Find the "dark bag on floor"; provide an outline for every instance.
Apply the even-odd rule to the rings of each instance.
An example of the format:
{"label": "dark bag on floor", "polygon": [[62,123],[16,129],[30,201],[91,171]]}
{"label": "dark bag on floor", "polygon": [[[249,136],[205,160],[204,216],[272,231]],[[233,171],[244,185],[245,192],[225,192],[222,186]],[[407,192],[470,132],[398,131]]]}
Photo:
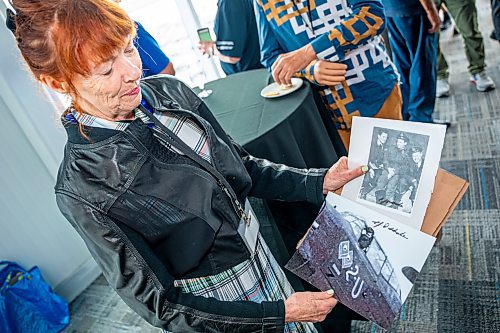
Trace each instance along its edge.
{"label": "dark bag on floor", "polygon": [[5,333],[19,333],[60,332],[69,324],[69,311],[67,302],[61,297],[55,294],[47,283],[43,280],[39,268],[36,266],[27,271],[17,264],[12,262],[4,261],[0,261],[0,332]]}

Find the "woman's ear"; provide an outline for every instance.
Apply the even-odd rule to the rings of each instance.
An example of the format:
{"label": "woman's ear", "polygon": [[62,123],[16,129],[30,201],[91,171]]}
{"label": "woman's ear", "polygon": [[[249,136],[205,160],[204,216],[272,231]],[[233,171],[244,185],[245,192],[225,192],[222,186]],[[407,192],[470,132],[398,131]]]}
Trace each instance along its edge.
{"label": "woman's ear", "polygon": [[57,80],[51,76],[41,74],[39,79],[41,82],[49,88],[57,92],[64,94],[68,94],[69,92],[69,86],[66,82]]}

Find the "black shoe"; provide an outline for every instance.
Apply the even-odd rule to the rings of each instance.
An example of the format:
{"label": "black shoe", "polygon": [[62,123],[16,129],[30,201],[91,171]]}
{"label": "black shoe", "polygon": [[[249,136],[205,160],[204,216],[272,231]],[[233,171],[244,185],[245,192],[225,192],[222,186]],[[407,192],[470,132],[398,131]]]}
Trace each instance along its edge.
{"label": "black shoe", "polygon": [[492,31],[489,37],[492,39],[500,42],[500,39],[497,38],[495,31]]}
{"label": "black shoe", "polygon": [[385,198],[386,193],[385,190],[378,190],[374,192],[375,196],[377,205],[378,204],[382,204],[388,201]]}
{"label": "black shoe", "polygon": [[451,19],[450,20],[449,16],[445,16],[445,17],[442,22],[440,29],[440,31],[444,31],[448,29],[452,24]]}
{"label": "black shoe", "polygon": [[436,237],[436,240],[435,245],[438,245],[441,241],[443,233],[441,228],[435,237]]}

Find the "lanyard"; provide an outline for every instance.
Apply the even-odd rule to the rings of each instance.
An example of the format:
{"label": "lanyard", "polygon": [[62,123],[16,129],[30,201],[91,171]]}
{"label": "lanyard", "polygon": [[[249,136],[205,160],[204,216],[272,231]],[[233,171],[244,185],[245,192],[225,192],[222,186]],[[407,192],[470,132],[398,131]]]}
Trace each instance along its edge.
{"label": "lanyard", "polygon": [[[235,211],[238,217],[248,223],[250,223],[250,216],[247,215],[244,208],[239,201],[234,191],[222,174],[213,166],[194,152],[187,144],[178,138],[178,136],[160,122],[153,114],[148,104],[144,100],[139,107],[145,114],[150,115],[149,119],[161,130],[157,132],[163,140],[183,153],[187,157],[199,165],[208,172],[216,179],[219,186],[230,200]],[[206,128],[202,125],[206,132]]]}
{"label": "lanyard", "polygon": [[291,0],[292,3],[295,11],[301,16],[307,28],[311,31],[313,35],[315,35],[312,18],[311,9],[311,3],[310,5],[311,0],[305,0],[307,5],[307,13],[308,23],[302,16],[302,14],[299,9],[296,3],[302,0]]}

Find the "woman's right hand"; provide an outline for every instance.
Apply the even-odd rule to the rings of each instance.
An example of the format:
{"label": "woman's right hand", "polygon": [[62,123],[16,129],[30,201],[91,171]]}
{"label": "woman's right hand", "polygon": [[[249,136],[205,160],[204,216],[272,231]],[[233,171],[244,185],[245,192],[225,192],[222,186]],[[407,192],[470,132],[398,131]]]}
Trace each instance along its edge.
{"label": "woman's right hand", "polygon": [[333,296],[333,292],[296,292],[289,297],[285,302],[285,322],[322,322],[335,306],[337,304],[337,300]]}
{"label": "woman's right hand", "polygon": [[317,82],[321,85],[334,86],[339,84],[344,81],[347,69],[347,65],[341,63],[331,62],[323,60],[319,60],[315,63],[314,70],[314,77]]}

